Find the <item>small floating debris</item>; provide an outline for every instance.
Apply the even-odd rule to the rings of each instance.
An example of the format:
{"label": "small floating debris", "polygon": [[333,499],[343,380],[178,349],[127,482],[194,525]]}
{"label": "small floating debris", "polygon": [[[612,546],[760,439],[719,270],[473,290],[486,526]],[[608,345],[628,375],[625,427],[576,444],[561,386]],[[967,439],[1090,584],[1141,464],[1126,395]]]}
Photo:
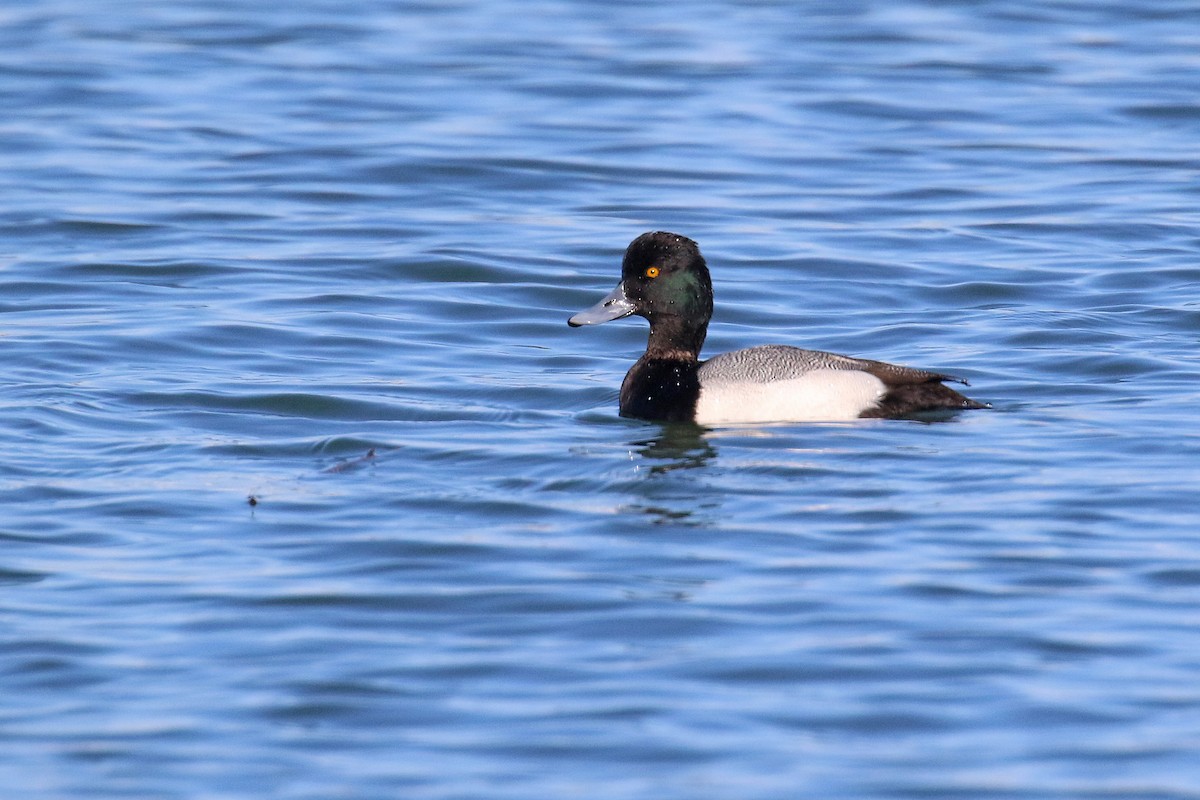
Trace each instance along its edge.
{"label": "small floating debris", "polygon": [[358,468],[372,461],[376,458],[376,449],[372,446],[365,455],[352,459],[340,462],[321,471],[327,473],[339,473]]}

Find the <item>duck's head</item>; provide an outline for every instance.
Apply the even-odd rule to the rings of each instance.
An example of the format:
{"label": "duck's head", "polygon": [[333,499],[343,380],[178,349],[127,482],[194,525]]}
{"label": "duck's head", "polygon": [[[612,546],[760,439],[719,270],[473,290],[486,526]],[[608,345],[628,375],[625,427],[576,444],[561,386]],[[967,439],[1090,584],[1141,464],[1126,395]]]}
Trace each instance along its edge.
{"label": "duck's head", "polygon": [[681,235],[665,232],[649,232],[638,237],[627,247],[622,266],[622,279],[615,289],[596,305],[571,317],[567,323],[573,327],[602,323],[635,314],[650,320],[652,346],[656,338],[671,339],[662,343],[699,351],[713,308],[712,285],[706,264],[695,241]]}

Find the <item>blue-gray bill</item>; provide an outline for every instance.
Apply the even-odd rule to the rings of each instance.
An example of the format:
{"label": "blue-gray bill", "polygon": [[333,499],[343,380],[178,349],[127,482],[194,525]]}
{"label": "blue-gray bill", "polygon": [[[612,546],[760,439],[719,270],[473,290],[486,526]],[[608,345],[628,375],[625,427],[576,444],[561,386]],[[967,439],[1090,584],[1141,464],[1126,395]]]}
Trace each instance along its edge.
{"label": "blue-gray bill", "polygon": [[570,317],[567,323],[574,328],[585,325],[598,324],[628,316],[636,310],[635,304],[626,296],[623,282],[618,284],[616,288],[595,305]]}

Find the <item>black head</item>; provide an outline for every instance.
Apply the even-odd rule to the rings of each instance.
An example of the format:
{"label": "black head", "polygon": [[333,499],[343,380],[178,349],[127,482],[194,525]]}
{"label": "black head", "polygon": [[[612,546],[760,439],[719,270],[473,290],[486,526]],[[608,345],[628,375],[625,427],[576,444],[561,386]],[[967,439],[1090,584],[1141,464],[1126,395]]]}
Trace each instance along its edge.
{"label": "black head", "polygon": [[711,279],[705,262],[696,243],[689,238],[666,232],[649,232],[638,237],[627,247],[622,266],[622,280],[615,290],[594,307],[573,316],[568,322],[573,326],[597,324],[633,314],[644,317],[651,322],[650,348],[689,350],[696,356],[703,342],[713,306]]}
{"label": "black head", "polygon": [[696,243],[690,239],[673,233],[655,232],[640,235],[627,247],[622,266],[622,278],[627,296],[640,307],[634,312],[653,321],[670,316],[682,317],[695,325],[706,326],[712,315],[712,288],[708,269]]}

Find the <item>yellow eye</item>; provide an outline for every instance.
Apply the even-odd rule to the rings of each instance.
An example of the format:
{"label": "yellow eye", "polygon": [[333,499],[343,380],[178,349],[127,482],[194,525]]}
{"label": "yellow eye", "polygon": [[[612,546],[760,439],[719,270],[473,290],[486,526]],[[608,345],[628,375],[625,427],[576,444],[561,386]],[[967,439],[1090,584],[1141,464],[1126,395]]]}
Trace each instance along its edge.
{"label": "yellow eye", "polygon": [[645,276],[652,279],[658,277],[660,273],[659,267],[651,266],[645,270]]}

